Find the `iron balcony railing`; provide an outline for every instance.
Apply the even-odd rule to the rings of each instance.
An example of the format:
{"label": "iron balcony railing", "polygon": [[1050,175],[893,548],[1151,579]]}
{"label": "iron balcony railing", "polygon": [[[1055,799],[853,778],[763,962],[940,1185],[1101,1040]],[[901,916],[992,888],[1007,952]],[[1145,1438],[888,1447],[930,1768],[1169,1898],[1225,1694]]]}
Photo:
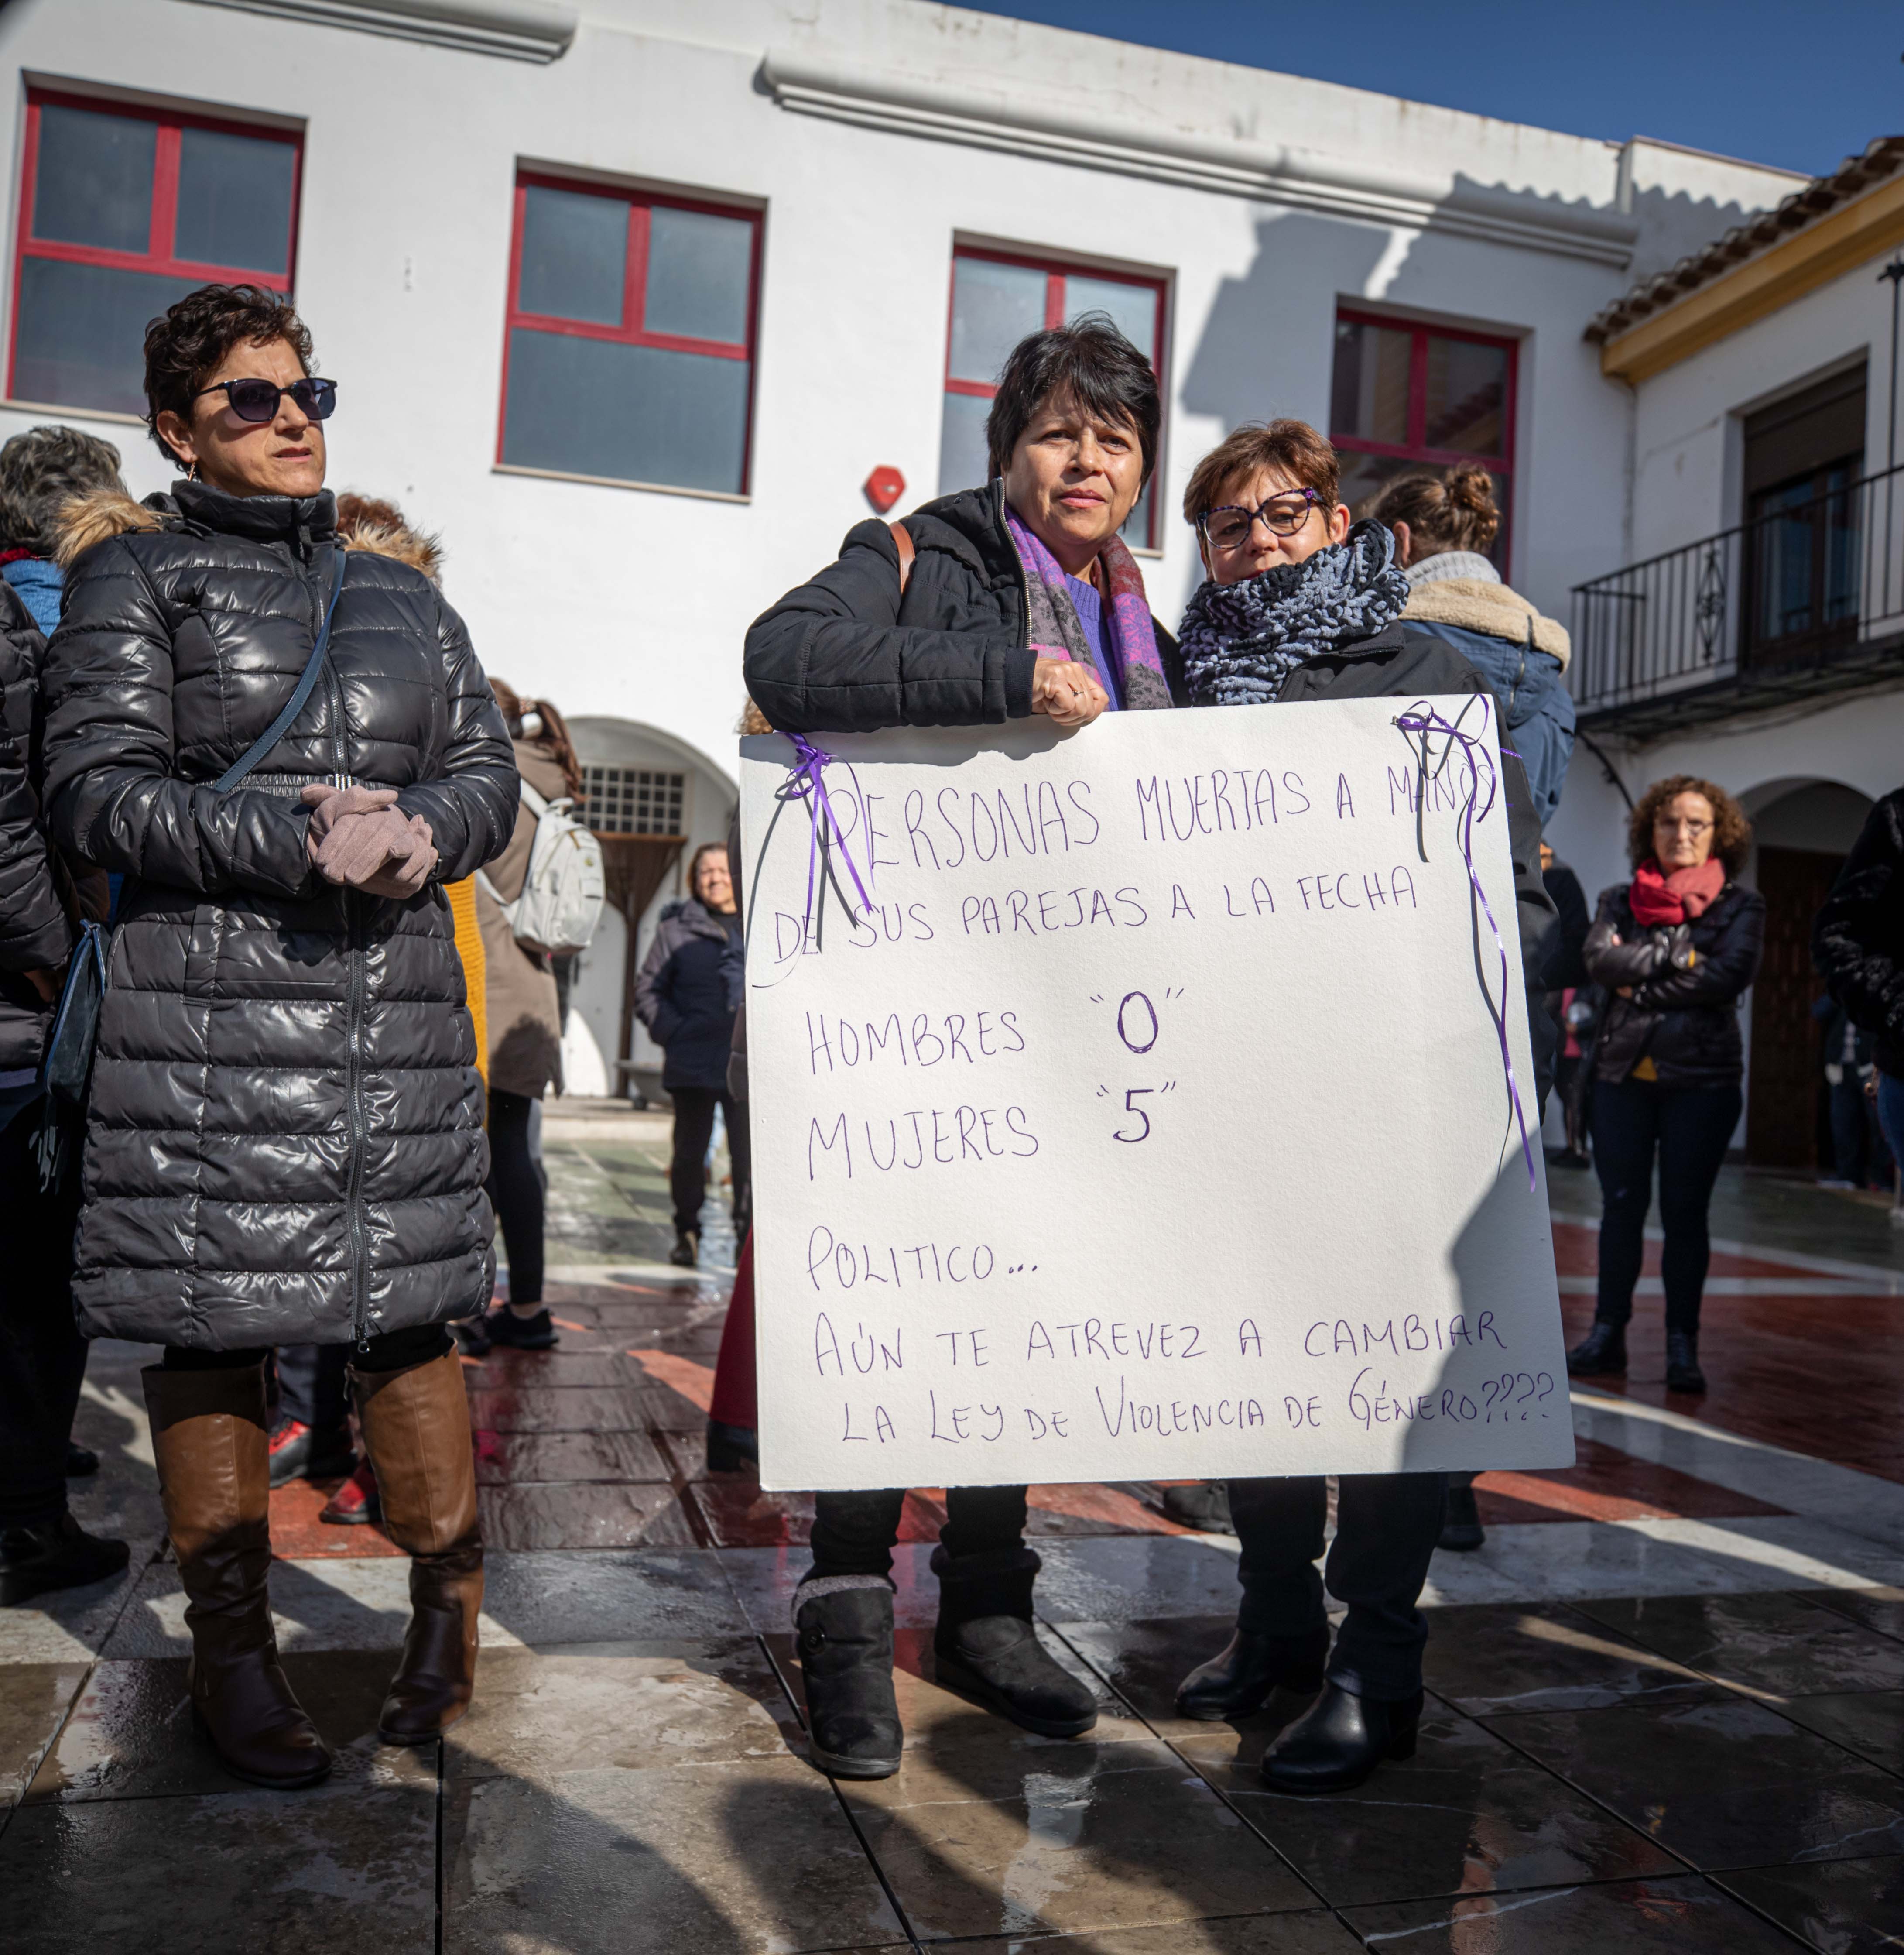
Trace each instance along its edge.
{"label": "iron balcony railing", "polygon": [[1838,482],[1826,471],[1741,525],[1574,587],[1571,685],[1582,714],[1619,716],[1623,710],[1693,704],[1710,694],[1776,697],[1863,683],[1892,663],[1904,630],[1904,464],[1874,476]]}

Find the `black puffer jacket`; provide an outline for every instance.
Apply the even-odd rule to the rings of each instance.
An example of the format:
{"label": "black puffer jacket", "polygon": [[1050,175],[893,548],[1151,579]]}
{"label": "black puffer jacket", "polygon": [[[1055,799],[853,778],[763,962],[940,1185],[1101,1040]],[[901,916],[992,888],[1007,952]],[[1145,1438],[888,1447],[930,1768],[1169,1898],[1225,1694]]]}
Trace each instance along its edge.
{"label": "black puffer jacket", "polygon": [[[516,816],[518,775],[501,719],[461,622],[419,570],[367,551],[349,551],[323,682],[266,766],[226,796],[208,785],[265,729],[297,682],[329,592],[333,499],[237,498],[185,483],[151,508],[115,498],[81,505],[69,529],[65,612],[46,654],[46,802],[55,837],[87,860],[126,874],[93,1078],[74,1290],[87,1332],[205,1349],[333,1343],[471,1314],[486,1301],[493,1270],[482,1097],[444,881],[467,877],[505,846]],[[429,821],[440,860],[430,884],[407,902],[376,899],[326,883],[308,862],[302,785],[339,776],[402,790],[398,807]]]}
{"label": "black puffer jacket", "polygon": [[23,974],[29,970],[63,967],[74,940],[73,926],[55,878],[53,857],[42,829],[31,777],[37,682],[44,641],[25,606],[11,586],[0,579],[0,1075],[37,1067],[51,1009]]}
{"label": "black puffer jacket", "polygon": [[[1678,926],[1642,928],[1633,918],[1628,883],[1602,891],[1582,953],[1588,974],[1609,995],[1595,1053],[1595,1077],[1610,1083],[1625,1079],[1642,1058],[1651,1059],[1659,1085],[1669,1088],[1736,1086],[1742,1076],[1742,1047],[1738,1020],[1739,1001],[1757,975],[1762,955],[1765,902],[1758,892],[1730,881],[1701,917]],[[1631,999],[1616,995],[1625,986],[1634,990]]]}
{"label": "black puffer jacket", "polygon": [[1904,1080],[1904,788],[1877,801],[1814,924],[1814,962],[1831,993],[1856,1026],[1871,1034],[1874,1062],[1887,1076]]}
{"label": "black puffer jacket", "polygon": [[[889,727],[987,724],[1030,715],[1035,655],[1027,644],[1028,591],[1017,551],[1005,521],[1002,481],[928,502],[904,520],[917,554],[902,600],[898,549],[886,523],[867,520],[848,532],[837,560],[771,607],[748,629],[744,657],[748,691],[775,727],[791,732],[874,730]],[[1174,704],[1185,704],[1181,657],[1175,640],[1160,623],[1154,625],[1160,659]]]}
{"label": "black puffer jacket", "polygon": [[740,937],[740,918],[712,914],[698,899],[691,898],[663,908],[654,937],[637,978],[635,1010],[666,1056],[662,1084],[669,1091],[678,1086],[725,1092],[737,1008],[731,992],[729,968]]}

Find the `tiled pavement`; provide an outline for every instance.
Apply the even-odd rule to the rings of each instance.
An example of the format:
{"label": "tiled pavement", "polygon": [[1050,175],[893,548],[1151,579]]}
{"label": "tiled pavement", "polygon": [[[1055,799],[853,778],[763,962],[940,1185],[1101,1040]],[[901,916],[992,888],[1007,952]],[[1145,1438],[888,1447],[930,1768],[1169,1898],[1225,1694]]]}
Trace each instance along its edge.
{"label": "tiled pavement", "polygon": [[[1172,1528],[1147,1487],[1035,1489],[1045,1639],[1104,1706],[1087,1740],[1039,1741],[968,1705],[932,1682],[929,1550],[941,1511],[930,1489],[909,1500],[899,1573],[907,1764],[889,1782],[836,1786],[804,1763],[785,1599],[803,1563],[807,1503],[703,1470],[697,1440],[725,1294],[719,1271],[691,1280],[653,1261],[665,1240],[659,1123],[552,1123],[549,1143],[564,1343],[553,1357],[501,1356],[469,1368],[491,1569],[477,1707],[444,1745],[415,1753],[379,1746],[374,1717],[405,1618],[403,1562],[373,1531],[323,1528],[315,1488],[275,1497],[274,1604],[296,1686],[340,1755],[326,1787],[284,1796],[238,1787],[193,1733],[185,1708],[182,1602],[162,1545],[133,1346],[97,1347],[80,1431],[109,1459],[75,1507],[134,1543],[126,1581],[0,1617],[0,1940],[9,1955],[177,1950],[779,1951],[1053,1947],[1053,1955],[1323,1955],[1362,1947],[1493,1955],[1896,1949],[1904,1927],[1904,1247],[1879,1212],[1819,1192],[1726,1176],[1704,1352],[1714,1390],[1703,1406],[1664,1394],[1655,1302],[1644,1312],[1629,1389],[1575,1394],[1581,1461],[1566,1473],[1486,1476],[1487,1549],[1434,1566],[1429,1712],[1418,1755],[1348,1796],[1307,1802],[1271,1796],[1251,1768],[1291,1704],[1235,1729],[1175,1719],[1174,1683],[1222,1639],[1234,1600],[1233,1544]],[[1591,1191],[1561,1182],[1556,1239],[1570,1324],[1591,1314]]]}

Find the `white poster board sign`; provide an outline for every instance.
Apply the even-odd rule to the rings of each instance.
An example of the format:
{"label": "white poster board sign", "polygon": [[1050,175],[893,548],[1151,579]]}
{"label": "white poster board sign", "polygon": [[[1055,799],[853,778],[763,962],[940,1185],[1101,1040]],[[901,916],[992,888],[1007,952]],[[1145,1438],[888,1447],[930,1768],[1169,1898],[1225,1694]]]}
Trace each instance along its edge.
{"label": "white poster board sign", "polygon": [[[838,847],[793,782],[794,744],[779,735],[741,742],[761,1471],[769,1488],[825,1488],[1566,1465],[1575,1455],[1493,715],[1471,697],[1427,703],[1481,738],[1470,747],[1397,728],[1397,700],[1106,716],[1068,735],[1040,718],[998,727],[820,736]],[[1496,1020],[1504,995],[1506,1044],[1532,1148],[1524,1152]],[[1483,908],[1460,843],[1472,767],[1478,778],[1469,842]]]}

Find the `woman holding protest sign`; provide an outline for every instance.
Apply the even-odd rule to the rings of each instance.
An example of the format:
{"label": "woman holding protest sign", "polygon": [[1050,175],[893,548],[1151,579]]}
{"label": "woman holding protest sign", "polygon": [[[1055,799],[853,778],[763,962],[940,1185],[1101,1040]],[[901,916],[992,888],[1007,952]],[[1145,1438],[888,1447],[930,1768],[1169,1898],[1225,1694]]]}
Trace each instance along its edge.
{"label": "woman holding protest sign", "polygon": [[[1215,1721],[1248,1714],[1279,1687],[1322,1694],[1270,1746],[1262,1768],[1273,1789],[1299,1793],[1337,1791],[1361,1782],[1383,1759],[1411,1755],[1422,1702],[1421,1660],[1427,1629],[1416,1603],[1443,1522],[1444,1476],[1434,1472],[1343,1476],[1326,1586],[1349,1610],[1332,1650],[1317,1559],[1323,1550],[1327,1486],[1320,1476],[1229,1480],[1244,1598],[1226,1648],[1186,1677],[1178,1693],[1182,1715]],[[1339,497],[1338,458],[1327,440],[1303,422],[1287,420],[1240,428],[1198,464],[1185,493],[1184,515],[1196,530],[1207,579],[1191,597],[1180,634],[1186,685],[1194,704],[1242,704],[1486,692],[1487,682],[1451,644],[1399,622],[1409,596],[1388,529],[1372,521],[1354,524]],[[1538,1094],[1545,1095],[1555,1033],[1541,1003],[1544,940],[1555,911],[1540,877],[1538,823],[1520,762],[1502,757]]]}
{"label": "woman holding protest sign", "polygon": [[272,1788],[312,1783],[332,1760],[279,1664],[270,1607],[265,1348],[276,1343],[345,1343],[389,1538],[411,1554],[411,1623],[379,1722],[389,1742],[433,1742],[472,1697],[483,1563],[462,1370],[443,1324],[481,1307],[493,1280],[480,1084],[443,881],[468,875],[505,847],[516,817],[518,775],[500,717],[462,623],[423,571],[374,549],[342,548],[324,474],[337,382],[314,376],[310,332],[282,293],[214,284],[187,294],[146,330],[147,426],[184,478],[146,505],[112,492],[70,505],[64,518],[65,612],[46,654],[46,795],[50,830],[65,848],[124,877],[98,1033],[74,1286],[83,1330],[165,1347],[143,1376],[161,1497],[193,1642],[190,1702],[233,1773]]}
{"label": "woman holding protest sign", "polygon": [[[1119,535],[1153,468],[1161,413],[1157,379],[1147,360],[1101,315],[1090,315],[1023,339],[1007,358],[987,422],[990,483],[927,504],[902,523],[864,522],[848,534],[838,560],[757,620],[746,641],[748,691],[776,728],[801,732],[992,723],[1040,712],[1065,728],[1086,726],[1103,711],[1165,709],[1184,702],[1176,646],[1150,614],[1140,571]],[[810,1569],[792,1598],[815,1765],[838,1777],[882,1778],[898,1768],[902,1736],[892,1686],[892,1560],[905,1489],[818,1494]],[[1024,1544],[1025,1488],[949,1488],[946,1522],[932,1560],[941,1588],[935,1646],[939,1680],[1042,1735],[1075,1736],[1096,1723],[1094,1695],[1046,1654],[1033,1630],[1032,1587],[1040,1560]]]}

